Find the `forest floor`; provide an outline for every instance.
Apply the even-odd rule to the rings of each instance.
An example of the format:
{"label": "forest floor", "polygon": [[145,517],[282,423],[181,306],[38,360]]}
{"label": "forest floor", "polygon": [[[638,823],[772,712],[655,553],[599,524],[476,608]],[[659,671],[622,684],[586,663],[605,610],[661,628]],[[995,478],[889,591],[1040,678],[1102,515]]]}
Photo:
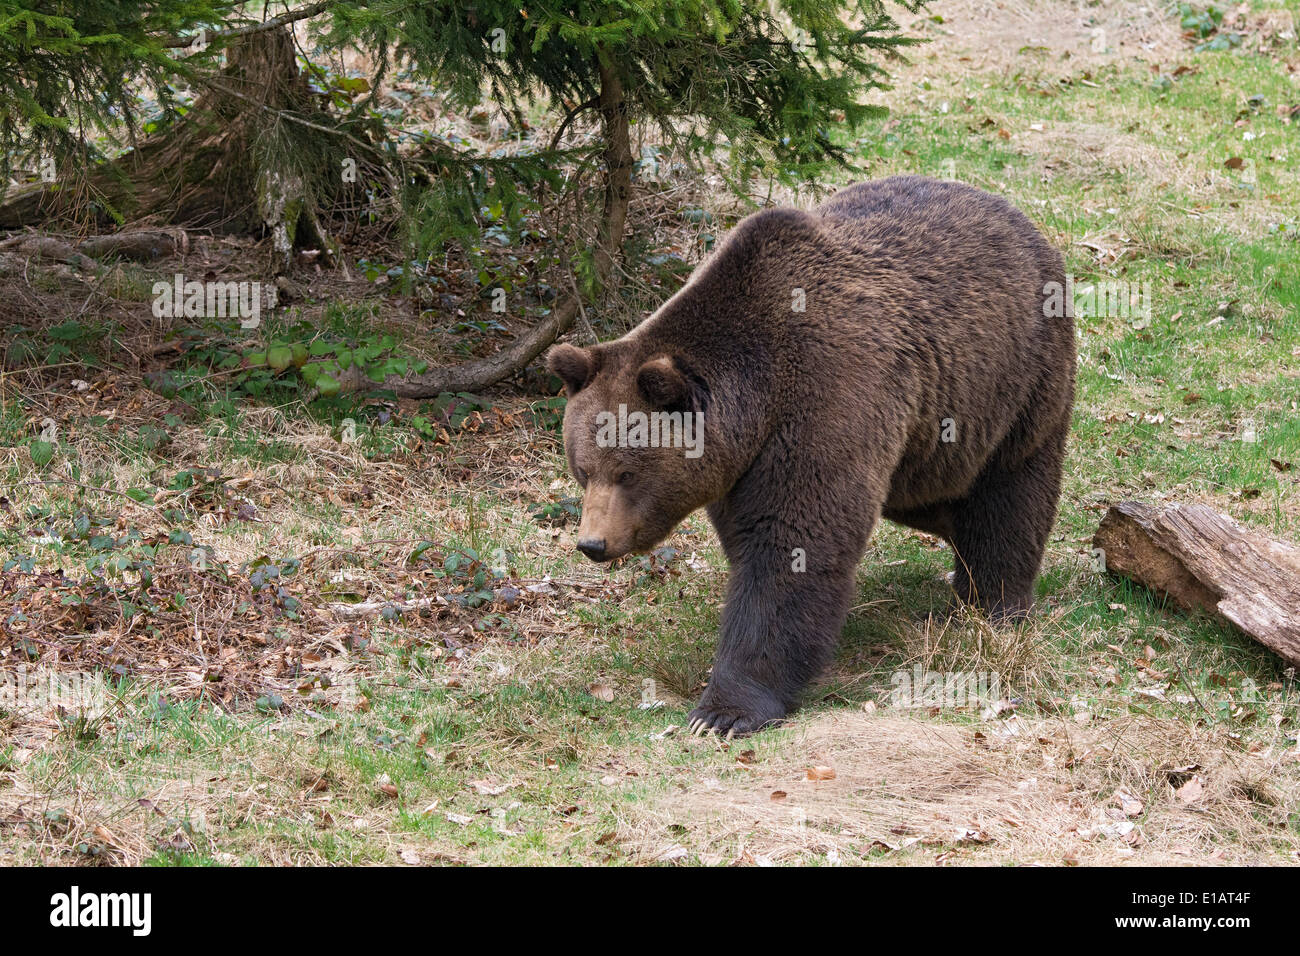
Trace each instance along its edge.
{"label": "forest floor", "polygon": [[[1294,4],[1244,3],[1205,37],[1189,37],[1166,4],[936,0],[926,15],[901,18],[907,33],[926,39],[878,98],[892,113],[849,146],[867,175],[946,175],[1009,197],[1062,249],[1077,286],[1123,282],[1125,305],[1080,315],[1078,397],[1062,504],[1028,624],[1000,631],[971,616],[940,622],[952,553],[934,538],[882,522],[859,569],[858,596],[833,667],[787,724],[738,741],[688,737],[681,728],[710,668],[727,568],[703,513],[694,514],[656,553],[600,567],[576,555],[570,540],[580,491],[567,473],[557,426],[561,405],[539,373],[526,388],[424,402],[315,400],[238,360],[241,350],[308,333],[315,355],[407,353],[437,361],[492,348],[508,332],[464,275],[438,276],[430,309],[395,289],[401,254],[361,232],[347,276],[305,268],[299,295],[245,337],[235,325],[154,317],[152,286],[177,274],[265,277],[265,246],[197,236],[185,258],[78,270],[32,261],[0,268],[4,374],[0,381],[0,678],[0,864],[691,863],[1049,864],[1228,864],[1300,862],[1300,690],[1293,668],[1226,625],[1164,607],[1158,597],[1094,569],[1090,537],[1111,501],[1204,501],[1255,528],[1300,541],[1300,54]],[[628,293],[616,309],[594,310],[577,338],[616,335],[654,307],[743,209],[709,177],[671,168],[634,197]],[[996,681],[996,699],[896,705],[903,676],[934,673]],[[87,674],[103,701],[89,709],[25,706],[16,681],[48,673]]]}

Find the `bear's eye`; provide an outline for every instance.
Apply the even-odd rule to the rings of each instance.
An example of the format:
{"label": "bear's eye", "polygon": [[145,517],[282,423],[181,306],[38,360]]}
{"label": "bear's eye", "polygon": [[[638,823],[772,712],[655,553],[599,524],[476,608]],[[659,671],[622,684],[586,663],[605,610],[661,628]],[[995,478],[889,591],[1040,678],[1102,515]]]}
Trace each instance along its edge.
{"label": "bear's eye", "polygon": [[619,474],[615,482],[620,485],[629,483],[633,477],[632,473],[626,471]]}

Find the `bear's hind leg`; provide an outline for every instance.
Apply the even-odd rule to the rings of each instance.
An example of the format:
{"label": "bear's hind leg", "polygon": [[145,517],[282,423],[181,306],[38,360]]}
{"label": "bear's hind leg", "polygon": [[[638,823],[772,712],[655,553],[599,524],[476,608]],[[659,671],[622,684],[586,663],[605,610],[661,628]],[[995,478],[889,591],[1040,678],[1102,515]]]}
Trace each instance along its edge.
{"label": "bear's hind leg", "polygon": [[958,600],[982,608],[995,623],[1027,614],[1033,602],[1033,584],[1039,570],[1048,535],[1056,518],[1065,432],[1063,428],[1028,457],[1014,467],[990,466],[965,498],[954,507],[953,547],[955,554],[954,589]]}

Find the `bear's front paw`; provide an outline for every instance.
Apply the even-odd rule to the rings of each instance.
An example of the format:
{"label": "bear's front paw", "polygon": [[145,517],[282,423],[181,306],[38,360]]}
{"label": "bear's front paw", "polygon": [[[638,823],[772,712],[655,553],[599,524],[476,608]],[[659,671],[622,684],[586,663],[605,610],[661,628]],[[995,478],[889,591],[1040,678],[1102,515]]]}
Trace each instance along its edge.
{"label": "bear's front paw", "polygon": [[702,702],[688,714],[688,730],[694,737],[711,733],[725,735],[727,739],[752,733],[780,722],[785,715],[785,708],[774,701],[758,706],[736,706],[714,705]]}

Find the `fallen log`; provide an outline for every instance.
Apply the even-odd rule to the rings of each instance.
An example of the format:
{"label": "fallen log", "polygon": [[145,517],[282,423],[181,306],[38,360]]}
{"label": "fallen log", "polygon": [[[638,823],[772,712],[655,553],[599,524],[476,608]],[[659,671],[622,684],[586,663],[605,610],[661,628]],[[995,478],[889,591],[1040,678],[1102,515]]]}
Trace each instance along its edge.
{"label": "fallen log", "polygon": [[92,270],[98,265],[93,259],[83,254],[64,241],[50,237],[24,234],[0,242],[0,250],[5,250],[23,258],[56,262],[65,264],[87,271]]}
{"label": "fallen log", "polygon": [[325,605],[325,609],[339,619],[352,620],[380,617],[387,608],[399,615],[414,611],[423,610],[444,602],[435,597],[400,601],[384,600],[376,600],[354,603],[335,602]]}
{"label": "fallen log", "polygon": [[161,228],[140,230],[95,236],[87,239],[79,244],[79,251],[94,259],[117,258],[141,262],[148,262],[158,258],[185,254],[189,247],[188,234],[181,228]]}
{"label": "fallen log", "polygon": [[1300,666],[1300,547],[1239,526],[1234,520],[1201,504],[1177,504],[1159,507],[1128,501],[1111,506],[1092,539],[1106,572],[1125,576],[1163,595],[1183,610],[1201,609],[1226,620],[1291,663]]}

